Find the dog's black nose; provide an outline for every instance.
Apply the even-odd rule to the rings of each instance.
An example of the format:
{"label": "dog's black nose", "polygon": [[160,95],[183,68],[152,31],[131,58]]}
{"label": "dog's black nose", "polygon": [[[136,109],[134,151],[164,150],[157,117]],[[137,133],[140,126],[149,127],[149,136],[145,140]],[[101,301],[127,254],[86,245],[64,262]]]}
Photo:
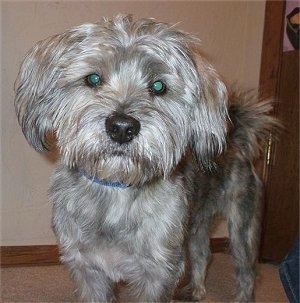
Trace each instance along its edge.
{"label": "dog's black nose", "polygon": [[140,130],[140,122],[134,118],[128,115],[124,114],[113,114],[107,118],[105,124],[106,130],[108,134],[112,140],[121,144],[129,142],[136,136],[137,136]]}

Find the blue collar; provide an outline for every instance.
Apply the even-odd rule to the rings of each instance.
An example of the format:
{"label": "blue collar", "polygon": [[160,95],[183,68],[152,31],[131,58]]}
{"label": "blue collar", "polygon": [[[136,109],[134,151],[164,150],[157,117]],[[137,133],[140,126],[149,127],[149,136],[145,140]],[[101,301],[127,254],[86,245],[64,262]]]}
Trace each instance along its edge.
{"label": "blue collar", "polygon": [[80,174],[85,177],[89,180],[93,182],[94,183],[101,185],[110,187],[114,188],[118,188],[123,189],[130,187],[131,186],[121,182],[115,181],[117,182],[114,182],[108,181],[94,177],[89,176],[84,173],[84,172],[80,170]]}

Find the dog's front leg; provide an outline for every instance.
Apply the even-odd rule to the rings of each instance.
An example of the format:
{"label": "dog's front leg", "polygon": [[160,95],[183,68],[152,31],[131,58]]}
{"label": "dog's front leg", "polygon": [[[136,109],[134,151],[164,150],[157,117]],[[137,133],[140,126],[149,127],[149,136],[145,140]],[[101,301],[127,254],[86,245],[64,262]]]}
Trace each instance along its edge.
{"label": "dog's front leg", "polygon": [[131,267],[126,280],[128,286],[127,291],[127,302],[171,302],[178,282],[184,271],[184,262],[182,252],[177,252],[173,250],[173,254],[171,254],[164,259],[158,260],[151,257],[139,258],[135,264]]}
{"label": "dog's front leg", "polygon": [[194,221],[190,236],[188,243],[188,255],[189,257],[188,268],[185,272],[185,275],[182,283],[177,291],[176,296],[179,300],[187,301],[198,301],[203,299],[206,295],[205,281],[207,268],[208,263],[211,255],[209,243],[209,228],[211,224],[211,220],[210,216],[202,215],[201,211]]}
{"label": "dog's front leg", "polygon": [[175,286],[178,279],[178,274],[171,273],[165,268],[165,264],[158,264],[155,266],[151,265],[151,269],[149,268],[144,268],[141,276],[136,277],[129,282],[131,296],[134,296],[133,302],[171,302],[174,291]]}
{"label": "dog's front leg", "polygon": [[206,296],[206,292],[205,281],[208,263],[211,255],[209,243],[209,228],[211,224],[211,220],[208,216],[199,221],[199,225],[195,232],[191,236],[189,244],[190,259],[191,265],[191,279],[190,284],[192,296],[192,300],[197,301],[202,300]]}
{"label": "dog's front leg", "polygon": [[94,303],[107,302],[111,302],[115,301],[114,290],[114,284],[112,280],[99,268],[95,268],[86,266],[84,267],[79,264],[68,264],[71,268],[71,273],[75,281],[78,288],[77,291],[79,295],[83,302]]}

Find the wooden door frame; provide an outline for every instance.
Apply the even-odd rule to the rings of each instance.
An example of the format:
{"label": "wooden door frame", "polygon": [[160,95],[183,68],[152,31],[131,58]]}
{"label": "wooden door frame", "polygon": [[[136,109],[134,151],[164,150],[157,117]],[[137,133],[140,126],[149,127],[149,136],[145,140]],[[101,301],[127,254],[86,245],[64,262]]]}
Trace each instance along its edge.
{"label": "wooden door frame", "polygon": [[[282,59],[283,48],[284,21],[286,1],[284,0],[266,0],[265,14],[264,29],[262,50],[261,59],[261,63],[259,87],[260,96],[264,98],[274,98],[274,116],[278,115],[276,103],[278,94],[280,76]],[[271,169],[267,164],[267,157],[273,158],[275,148],[274,143],[267,152],[267,154],[261,166],[261,175],[266,188],[265,192],[268,192],[268,182],[271,170]],[[268,200],[265,194],[263,205],[263,213],[262,226],[260,250],[260,257],[264,243],[265,225],[265,215],[268,211]]]}
{"label": "wooden door frame", "polygon": [[259,81],[260,95],[265,98],[274,97],[277,95],[278,84],[280,72],[281,60],[283,49],[284,16],[285,12],[285,0],[278,0],[274,1],[266,0],[264,28],[262,50],[261,60],[260,79]]}
{"label": "wooden door frame", "polygon": [[[261,59],[261,64],[259,86],[260,95],[264,98],[275,98],[275,102],[278,91],[278,85],[280,77],[281,60],[282,56],[283,48],[284,16],[285,12],[285,0],[276,1],[266,0],[265,15],[263,39]],[[262,168],[261,174],[267,191],[269,175],[270,175],[270,169],[267,165],[266,156],[265,154],[265,158],[261,166]],[[263,217],[261,238],[260,253],[261,254],[264,243],[264,234],[265,230],[264,225],[264,218],[268,208],[267,197],[265,197],[263,205]],[[268,152],[272,157],[274,145]],[[275,116],[277,113],[276,106],[275,104],[274,112]]]}

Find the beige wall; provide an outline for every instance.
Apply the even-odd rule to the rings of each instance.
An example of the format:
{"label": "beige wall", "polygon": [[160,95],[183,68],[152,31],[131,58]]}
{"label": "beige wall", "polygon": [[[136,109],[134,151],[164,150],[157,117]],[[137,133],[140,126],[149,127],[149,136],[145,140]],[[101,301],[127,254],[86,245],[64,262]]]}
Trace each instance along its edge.
{"label": "beige wall", "polygon": [[[57,32],[63,31],[71,26],[86,22],[96,21],[100,16],[112,16],[118,13],[133,13],[135,17],[153,17],[170,22],[181,22],[180,27],[185,30],[194,33],[201,39],[204,52],[208,54],[210,59],[228,83],[237,82],[249,88],[258,86],[264,11],[264,1],[254,2],[235,1],[231,2],[225,1],[216,2],[210,1],[166,1],[162,2],[156,1],[149,2],[141,1],[130,2],[126,1],[81,1],[77,2],[65,1],[34,1],[26,2],[2,1],[2,61],[1,140],[2,164],[1,175],[2,179],[1,206],[1,224],[2,230],[1,245],[54,244],[55,240],[50,227],[51,209],[47,199],[47,186],[49,177],[55,165],[43,155],[38,154],[28,146],[17,123],[13,106],[13,85],[22,56],[35,42]],[[222,236],[225,232],[222,224],[216,234]]]}

